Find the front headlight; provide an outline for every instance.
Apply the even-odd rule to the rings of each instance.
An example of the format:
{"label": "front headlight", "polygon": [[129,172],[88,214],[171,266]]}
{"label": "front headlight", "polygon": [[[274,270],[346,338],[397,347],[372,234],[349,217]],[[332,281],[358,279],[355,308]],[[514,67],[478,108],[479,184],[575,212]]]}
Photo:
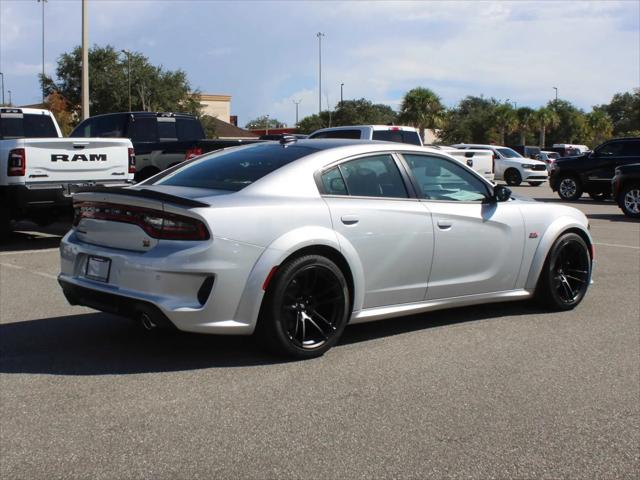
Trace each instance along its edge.
{"label": "front headlight", "polygon": [[524,164],[521,166],[525,169],[532,169],[533,167],[533,165],[531,164]]}

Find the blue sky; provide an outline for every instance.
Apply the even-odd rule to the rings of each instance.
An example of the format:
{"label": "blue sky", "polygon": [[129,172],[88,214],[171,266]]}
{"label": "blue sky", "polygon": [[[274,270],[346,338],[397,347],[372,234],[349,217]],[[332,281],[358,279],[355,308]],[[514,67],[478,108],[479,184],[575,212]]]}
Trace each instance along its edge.
{"label": "blue sky", "polygon": [[[640,87],[640,1],[459,1],[385,2],[289,1],[89,0],[90,43],[141,52],[153,63],[186,71],[193,87],[207,93],[232,94],[232,113],[238,115],[241,126],[264,113],[291,125],[295,123],[295,101],[300,100],[300,117],[318,111],[318,41],[315,33],[323,31],[323,108],[340,100],[340,83],[344,83],[344,99],[365,98],[397,108],[404,92],[416,86],[430,87],[451,107],[466,95],[483,95],[537,108],[556,95],[552,87],[557,85],[560,97],[588,110],[593,105],[608,102],[614,93]],[[0,69],[5,75],[5,90],[11,90],[14,104],[37,103],[40,97],[37,75],[41,70],[41,5],[34,0],[0,0]],[[81,0],[48,0],[45,6],[45,72],[53,75],[58,57],[81,43]]]}

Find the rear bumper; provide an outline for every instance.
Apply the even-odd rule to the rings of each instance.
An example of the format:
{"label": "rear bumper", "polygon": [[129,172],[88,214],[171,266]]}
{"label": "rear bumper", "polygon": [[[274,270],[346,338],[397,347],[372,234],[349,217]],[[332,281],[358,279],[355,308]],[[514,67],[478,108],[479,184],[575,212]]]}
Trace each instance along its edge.
{"label": "rear bumper", "polygon": [[[166,326],[173,326],[183,331],[218,334],[251,334],[255,327],[255,318],[240,318],[237,314],[246,284],[255,263],[263,252],[262,248],[218,238],[205,242],[161,241],[157,246],[147,252],[137,252],[99,246],[81,242],[72,229],[60,242],[61,270],[58,280],[65,295],[71,304],[81,305],[107,312],[129,317],[138,317],[141,312],[149,312],[150,316],[164,318]],[[110,268],[107,280],[103,282],[88,278],[86,274],[89,256],[97,256],[109,259]]]}

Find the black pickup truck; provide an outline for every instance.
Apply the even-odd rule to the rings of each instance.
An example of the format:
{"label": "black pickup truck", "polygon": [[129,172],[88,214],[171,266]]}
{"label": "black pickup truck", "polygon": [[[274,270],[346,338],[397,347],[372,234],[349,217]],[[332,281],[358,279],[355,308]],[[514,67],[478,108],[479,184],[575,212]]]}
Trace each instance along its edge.
{"label": "black pickup truck", "polygon": [[135,180],[139,182],[183,161],[188,158],[219,149],[251,143],[258,141],[253,139],[239,140],[227,140],[205,139],[205,133],[200,122],[195,116],[184,113],[152,112],[120,112],[94,116],[83,121],[73,131],[69,137],[92,137],[129,138],[132,142],[136,157],[136,171]]}
{"label": "black pickup truck", "polygon": [[552,165],[549,180],[552,190],[557,192],[562,200],[575,200],[581,197],[583,192],[587,192],[593,199],[601,200],[611,196],[611,183],[616,167],[640,162],[640,137],[630,137],[609,140],[598,146],[591,152],[576,156],[564,157],[556,160]]}

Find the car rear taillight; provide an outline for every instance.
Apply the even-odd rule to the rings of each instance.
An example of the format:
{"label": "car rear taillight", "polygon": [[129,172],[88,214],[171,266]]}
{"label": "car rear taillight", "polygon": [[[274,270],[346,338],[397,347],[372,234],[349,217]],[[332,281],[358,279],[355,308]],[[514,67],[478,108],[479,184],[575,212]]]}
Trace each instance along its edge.
{"label": "car rear taillight", "polygon": [[186,152],[185,156],[185,160],[188,160],[195,157],[203,154],[202,148],[200,147],[192,147],[194,148],[189,148]]}
{"label": "car rear taillight", "polygon": [[133,148],[128,148],[128,173],[132,174],[136,173],[136,167],[135,152]]}
{"label": "car rear taillight", "polygon": [[26,153],[24,148],[11,149],[8,156],[7,173],[8,176],[25,176],[26,172]]}
{"label": "car rear taillight", "polygon": [[83,218],[134,224],[139,226],[150,236],[157,239],[174,240],[209,240],[210,235],[204,223],[194,218],[153,209],[118,204],[91,202],[75,202],[74,207],[74,216],[73,225],[77,226]]}

